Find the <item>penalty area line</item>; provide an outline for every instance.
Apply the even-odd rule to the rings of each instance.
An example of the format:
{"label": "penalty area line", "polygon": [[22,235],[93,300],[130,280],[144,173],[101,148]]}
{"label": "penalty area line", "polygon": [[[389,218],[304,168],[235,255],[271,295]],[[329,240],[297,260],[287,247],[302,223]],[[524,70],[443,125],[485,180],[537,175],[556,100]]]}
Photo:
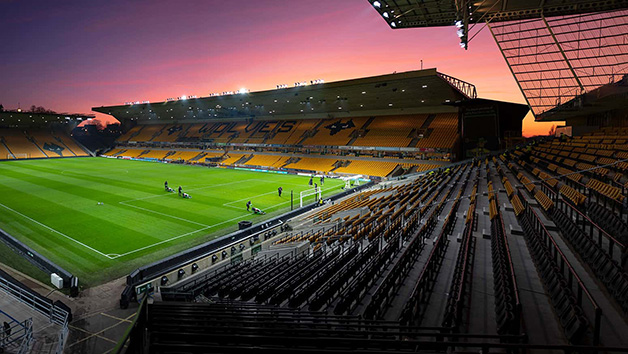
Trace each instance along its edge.
{"label": "penalty area line", "polygon": [[234,221],[251,215],[247,213],[243,215],[227,220],[193,231],[180,235],[164,240],[159,242],[130,251],[122,254],[116,256],[111,259],[116,259],[122,257],[153,247],[184,237],[203,231],[222,225],[226,223]]}
{"label": "penalty area line", "polygon": [[36,224],[42,227],[47,229],[52,232],[62,236],[100,255],[109,259],[113,259],[116,257],[111,257],[108,255],[95,249],[95,248],[89,246],[71,237],[52,228],[21,213],[1,203],[0,202],[0,206],[31,221]]}
{"label": "penalty area line", "polygon": [[186,222],[200,226],[208,227],[211,225],[207,225],[183,218],[178,217],[173,215],[163,213],[149,209],[129,204],[125,202],[119,202],[119,204],[134,208],[141,210],[159,215],[170,218]]}

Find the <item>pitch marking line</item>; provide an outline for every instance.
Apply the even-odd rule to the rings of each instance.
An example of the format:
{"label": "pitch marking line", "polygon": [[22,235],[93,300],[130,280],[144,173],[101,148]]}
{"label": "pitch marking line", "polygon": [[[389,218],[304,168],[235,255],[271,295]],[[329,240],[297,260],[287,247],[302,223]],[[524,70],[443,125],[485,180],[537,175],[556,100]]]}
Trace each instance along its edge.
{"label": "pitch marking line", "polygon": [[211,226],[209,225],[208,225],[200,223],[194,221],[168,214],[163,213],[149,209],[129,204],[125,202],[119,202],[119,204],[142,210],[148,212],[175,219],[193,224],[200,226],[207,227]]}
{"label": "pitch marking line", "polygon": [[71,237],[52,228],[21,213],[1,203],[0,202],[0,206],[17,214],[47,229],[52,232],[62,236],[100,255],[109,259],[113,259],[116,257],[110,257],[110,256],[91,247]]}
{"label": "pitch marking line", "polygon": [[[252,215],[248,213],[216,224],[210,225],[198,224],[203,226],[203,228],[176,236],[153,244],[149,245],[121,254],[111,254],[113,260],[122,257],[168,242],[184,237],[230,222]],[[134,207],[151,212],[170,217],[174,217],[174,216],[161,213],[152,210],[139,207],[128,204],[126,203],[128,202],[166,196],[169,195],[158,195],[124,201],[119,203],[127,206]],[[268,181],[257,179],[250,179],[246,180],[221,184],[207,185],[209,186],[189,189],[191,191],[215,187],[229,185],[237,183],[243,183],[249,181],[262,181],[272,183]],[[239,200],[223,204],[225,206],[240,210],[240,208],[228,204],[239,202],[249,199],[249,198]],[[270,209],[283,204],[290,203],[287,201],[271,206]],[[199,224],[198,223],[188,220],[176,217],[175,218],[193,223]],[[258,195],[260,196],[277,192],[274,191]],[[298,185],[302,184],[295,184],[287,183],[285,184]],[[329,188],[325,190],[331,189]]]}
{"label": "pitch marking line", "polygon": [[[241,202],[247,200],[253,200],[259,197],[274,193],[279,193],[276,191],[272,191],[265,193],[256,195],[251,197],[245,198],[238,200],[225,203],[222,205],[227,207],[234,208],[239,210],[242,208],[236,206],[230,205],[232,204]],[[266,209],[271,209],[277,206],[289,203],[289,201],[285,201],[271,206]],[[332,190],[335,188],[333,187],[329,187],[331,188],[321,189],[321,193]],[[309,189],[307,189],[303,191],[307,191]],[[309,195],[305,197],[309,197]]]}
{"label": "pitch marking line", "polygon": [[250,215],[249,213],[227,220],[193,231],[180,235],[146,246],[139,248],[138,249],[121,254],[113,258],[114,259],[138,252],[155,246],[175,240],[184,237],[203,231],[207,230],[214,227],[240,219],[246,217]]}
{"label": "pitch marking line", "polygon": [[[163,213],[150,209],[145,208],[130,204],[129,203],[136,201],[150,199],[155,198],[172,196],[174,194],[163,194],[159,195],[154,195],[135,199],[122,201],[118,202],[120,204],[155,214],[166,217],[186,222],[200,226],[205,228],[212,227],[212,225],[207,225],[183,218],[168,214]],[[249,180],[229,182],[228,183],[208,185],[207,186],[190,189],[187,191],[193,191],[205,189],[215,187],[225,186],[248,181],[253,181],[253,179],[249,179]]]}
{"label": "pitch marking line", "polygon": [[[217,187],[225,186],[234,184],[243,183],[250,181],[254,181],[254,179],[247,179],[249,180],[237,181],[236,181],[220,184],[207,185],[207,186],[188,189],[185,191],[194,191]],[[158,195],[153,195],[145,197],[138,198],[134,199],[126,200],[118,203],[128,203],[136,201],[144,200],[148,199],[164,197],[172,196],[175,194],[162,194]]]}

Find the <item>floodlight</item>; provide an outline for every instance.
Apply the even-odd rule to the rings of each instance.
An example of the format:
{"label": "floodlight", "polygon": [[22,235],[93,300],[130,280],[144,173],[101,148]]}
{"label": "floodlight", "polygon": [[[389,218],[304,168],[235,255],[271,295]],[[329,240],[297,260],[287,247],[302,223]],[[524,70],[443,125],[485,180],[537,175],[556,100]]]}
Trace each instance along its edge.
{"label": "floodlight", "polygon": [[391,27],[396,27],[396,23],[394,22],[392,22],[390,23]]}
{"label": "floodlight", "polygon": [[389,18],[389,16],[388,12],[384,12],[382,15],[383,17],[388,18]]}
{"label": "floodlight", "polygon": [[374,1],[373,4],[374,7],[381,8],[381,3],[378,1]]}

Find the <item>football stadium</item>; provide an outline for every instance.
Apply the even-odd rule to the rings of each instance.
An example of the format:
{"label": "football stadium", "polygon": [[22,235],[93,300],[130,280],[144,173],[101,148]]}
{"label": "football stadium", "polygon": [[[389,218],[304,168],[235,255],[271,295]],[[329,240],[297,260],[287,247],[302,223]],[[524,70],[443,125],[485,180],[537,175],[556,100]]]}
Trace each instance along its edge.
{"label": "football stadium", "polygon": [[[12,17],[3,26],[19,28],[41,18],[40,30],[16,32],[17,39],[41,44],[37,48],[17,49],[1,74],[13,88],[0,93],[0,149],[0,353],[562,353],[628,353],[628,1],[356,0],[335,7],[323,0],[317,8],[299,1],[265,10],[251,4],[188,4],[190,12],[166,2],[148,10],[135,4],[90,5],[21,14],[35,5],[4,3]],[[373,45],[405,36],[399,43],[433,53],[441,60],[423,68],[423,60],[398,71],[376,70],[352,71],[371,49],[379,64],[404,60],[404,49],[385,53]],[[328,46],[327,53],[301,47],[303,58],[289,48],[277,48],[275,41],[302,42],[305,34],[319,35],[325,26],[350,37],[351,54]],[[272,63],[294,56],[300,68],[312,65],[321,75],[286,83],[280,67],[252,72],[240,61],[245,52]],[[50,41],[86,50],[99,67],[68,56],[44,64],[25,52],[50,48]],[[54,62],[68,79],[51,83],[61,91],[40,93],[28,74],[29,64],[47,71]],[[179,94],[182,82],[199,80],[198,64],[211,66],[215,87],[202,94]],[[268,52],[248,48],[219,25],[228,19],[250,30]],[[44,25],[84,15],[91,20],[74,38],[59,35],[71,30]],[[216,37],[203,37],[191,20],[210,8],[216,22],[203,23]],[[134,58],[133,47],[111,41],[115,37],[142,46],[158,38],[148,57]],[[39,99],[47,106],[91,113],[61,113],[39,106],[10,108],[17,96],[24,102]],[[148,97],[168,91],[169,99],[116,101],[122,91]],[[329,21],[348,14],[372,33],[348,30],[349,25]],[[492,79],[496,59],[514,89]],[[338,74],[323,79],[327,56],[335,58]],[[187,39],[212,49],[209,58],[184,45]],[[243,73],[264,85],[240,88]],[[128,67],[107,64],[109,56],[123,57]],[[438,36],[450,31],[458,42],[444,44]],[[89,83],[71,81],[84,75],[102,77]],[[509,94],[482,93],[488,84]],[[154,21],[168,22],[166,38]],[[289,13],[297,22],[282,23],[278,18]],[[128,82],[107,75],[128,75]],[[78,101],[53,98],[68,94]],[[89,50],[102,49],[103,60]],[[295,34],[283,29],[299,24]]]}

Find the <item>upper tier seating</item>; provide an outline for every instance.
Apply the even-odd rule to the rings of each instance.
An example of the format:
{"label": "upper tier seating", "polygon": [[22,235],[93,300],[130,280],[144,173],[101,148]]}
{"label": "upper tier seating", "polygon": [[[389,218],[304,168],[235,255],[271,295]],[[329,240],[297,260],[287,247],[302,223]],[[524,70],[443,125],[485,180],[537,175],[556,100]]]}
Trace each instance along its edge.
{"label": "upper tier seating", "polygon": [[361,160],[353,160],[345,167],[340,167],[334,171],[340,173],[360,174],[367,175],[386,176],[392,172],[396,168],[398,164],[394,162],[363,161]]}
{"label": "upper tier seating", "polygon": [[347,145],[351,139],[351,135],[358,130],[367,122],[368,118],[364,117],[362,118],[356,118],[336,119],[324,120],[318,127],[314,135],[304,140],[302,144],[305,145],[315,145],[330,146],[337,145],[342,146]]}
{"label": "upper tier seating", "polygon": [[337,158],[329,158],[307,157],[302,157],[299,161],[289,164],[284,167],[289,168],[307,170],[322,172],[329,172],[334,168],[333,164],[337,161]]}
{"label": "upper tier seating", "polygon": [[395,116],[377,117],[367,127],[368,132],[363,136],[358,137],[352,145],[361,146],[376,146],[399,147],[407,147],[413,139],[411,135],[412,131],[420,128],[427,118],[427,115],[413,115]]}
{"label": "upper tier seating", "polygon": [[428,130],[433,129],[430,134],[424,137],[419,140],[416,147],[427,148],[452,148],[458,139],[458,117],[456,113],[452,113],[448,114],[438,114],[428,127]]}

